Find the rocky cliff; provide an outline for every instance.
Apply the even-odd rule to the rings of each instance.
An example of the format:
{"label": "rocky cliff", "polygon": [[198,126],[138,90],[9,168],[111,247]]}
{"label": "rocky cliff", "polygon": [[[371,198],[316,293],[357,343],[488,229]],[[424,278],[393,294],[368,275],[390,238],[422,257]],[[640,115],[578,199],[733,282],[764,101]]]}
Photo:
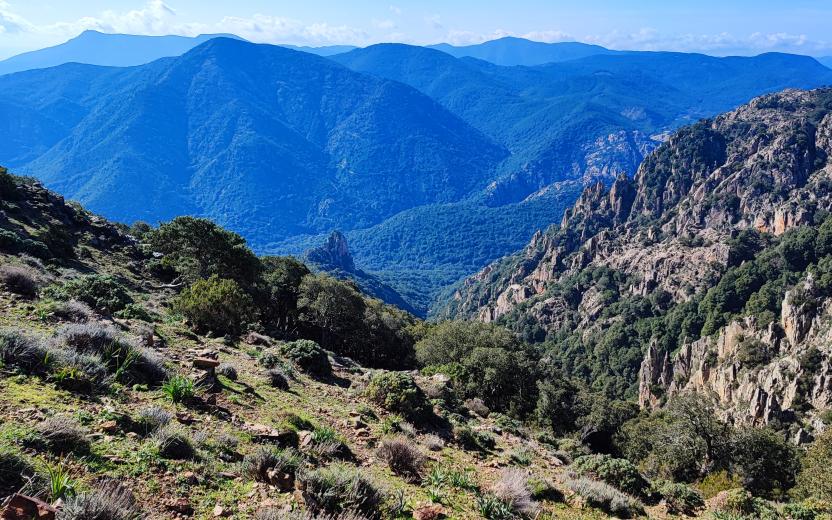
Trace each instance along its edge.
{"label": "rocky cliff", "polygon": [[824,341],[830,334],[826,309],[832,304],[823,290],[812,296],[814,265],[822,265],[825,249],[805,261],[788,261],[803,229],[816,233],[832,207],[832,89],[788,92],[758,98],[734,111],[680,130],[644,160],[633,180],[620,176],[609,189],[599,183],[587,189],[558,225],[536,235],[523,251],[494,263],[461,283],[456,292],[437,309],[439,315],[501,322],[529,340],[542,342],[557,355],[564,366],[611,392],[639,398],[643,406],[657,405],[674,393],[692,389],[710,394],[738,421],[756,423],[787,419],[794,409],[819,410],[830,406],[829,351]]}

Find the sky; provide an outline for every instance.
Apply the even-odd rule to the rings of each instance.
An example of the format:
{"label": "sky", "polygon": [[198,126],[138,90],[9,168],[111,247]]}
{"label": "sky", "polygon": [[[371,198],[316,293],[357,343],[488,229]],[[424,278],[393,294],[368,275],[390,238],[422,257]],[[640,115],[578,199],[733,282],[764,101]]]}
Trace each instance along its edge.
{"label": "sky", "polygon": [[0,58],[60,43],[90,28],[104,32],[157,35],[176,34],[192,36],[204,33],[232,33],[256,42],[319,46],[336,44],[367,45],[380,42],[473,44],[505,36],[518,36],[545,42],[578,41],[598,44],[614,49],[701,52],[715,55],[752,54],[775,51],[822,56],[832,55],[832,0],[406,0],[245,0],[223,1],[201,0],[0,0]]}

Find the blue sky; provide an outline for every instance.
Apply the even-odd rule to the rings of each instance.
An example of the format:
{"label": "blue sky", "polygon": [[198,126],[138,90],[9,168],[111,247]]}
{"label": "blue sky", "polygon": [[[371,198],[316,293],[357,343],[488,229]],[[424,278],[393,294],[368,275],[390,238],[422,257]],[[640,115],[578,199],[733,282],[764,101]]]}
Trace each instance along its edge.
{"label": "blue sky", "polygon": [[195,34],[227,31],[258,42],[310,45],[345,44],[364,45],[386,41],[420,44],[442,42],[469,44],[508,35],[520,36],[543,41],[586,41],[618,49],[699,51],[717,55],[781,51],[815,55],[832,55],[832,0],[518,0],[502,1],[480,0],[423,0],[419,1],[325,0],[278,1],[258,0],[213,1],[208,0],[0,0],[0,57],[59,43],[87,29],[138,34]]}

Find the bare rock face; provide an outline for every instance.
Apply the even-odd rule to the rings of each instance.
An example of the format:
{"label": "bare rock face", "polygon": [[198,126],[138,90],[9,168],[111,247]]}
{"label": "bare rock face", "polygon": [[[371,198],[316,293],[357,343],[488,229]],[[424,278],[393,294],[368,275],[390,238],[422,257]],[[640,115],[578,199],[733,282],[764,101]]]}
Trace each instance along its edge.
{"label": "bare rock face", "polygon": [[318,248],[312,250],[307,253],[307,258],[312,262],[326,266],[343,269],[345,271],[350,272],[355,270],[355,266],[354,261],[349,249],[346,238],[340,231],[333,231],[324,245]]}
{"label": "bare rock face", "polygon": [[[435,316],[504,322],[520,333],[534,329],[538,337],[596,337],[622,317],[608,314],[607,293],[623,298],[665,299],[667,306],[683,304],[714,286],[731,266],[731,241],[744,230],[756,230],[778,236],[798,226],[815,225],[832,209],[832,113],[824,114],[832,89],[810,91],[793,90],[761,97],[734,111],[680,130],[645,159],[633,179],[618,175],[614,182],[591,184],[557,225],[535,235],[525,250],[495,262],[462,283],[452,299],[436,310]],[[819,338],[831,336],[822,316],[827,302],[817,300],[810,277],[788,291],[777,322],[761,325],[750,319],[739,319],[708,337],[685,342],[673,355],[653,346],[646,349],[637,382],[639,401],[645,407],[659,406],[676,392],[696,391],[711,397],[732,420],[761,425],[800,409],[809,411],[830,405],[829,346]],[[813,348],[821,353],[820,361],[808,363]]]}
{"label": "bare rock face", "polygon": [[[783,303],[783,311],[780,321],[760,328],[753,318],[732,322],[715,337],[707,337],[684,345],[674,356],[671,363],[659,362],[657,352],[649,351],[642,364],[639,387],[639,402],[642,407],[654,408],[660,406],[662,396],[671,397],[682,392],[697,392],[713,399],[726,419],[736,423],[760,426],[793,414],[797,405],[817,411],[828,409],[832,404],[832,321],[832,300],[825,302],[819,316],[810,304],[795,306],[789,303],[795,292],[789,292]],[[804,288],[813,286],[810,278],[803,284]],[[821,360],[819,366],[815,366],[817,358]]]}

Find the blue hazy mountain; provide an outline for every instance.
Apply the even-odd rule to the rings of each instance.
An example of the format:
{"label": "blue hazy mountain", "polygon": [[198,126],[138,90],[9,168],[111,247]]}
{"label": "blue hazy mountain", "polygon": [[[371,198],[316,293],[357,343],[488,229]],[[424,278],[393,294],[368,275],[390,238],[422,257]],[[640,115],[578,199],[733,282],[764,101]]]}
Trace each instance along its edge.
{"label": "blue hazy mountain", "polygon": [[20,173],[31,173],[58,191],[113,219],[128,222],[141,218],[152,222],[182,214],[206,215],[244,235],[255,244],[296,234],[370,226],[405,209],[420,205],[455,201],[487,185],[491,172],[507,152],[428,97],[405,85],[357,73],[324,58],[279,47],[220,38],[209,41],[178,58],[168,58],[139,67],[111,68],[74,64],[0,77],[0,125],[11,138],[0,143],[0,161]]}
{"label": "blue hazy mountain", "polygon": [[127,69],[73,64],[0,77],[0,162],[18,172],[40,177],[49,186],[111,218],[127,222],[139,219],[154,222],[181,214],[205,215],[244,235],[258,251],[299,253],[321,244],[332,228],[344,231],[358,264],[421,310],[441,288],[525,243],[535,231],[556,221],[586,183],[632,173],[666,130],[729,109],[761,94],[789,87],[812,87],[832,83],[832,72],[811,58],[776,54],[741,59],[670,53],[601,54],[538,66],[501,66],[474,58],[457,58],[438,50],[402,45],[379,45],[326,58],[284,48],[216,37],[181,56]]}
{"label": "blue hazy mountain", "polygon": [[310,53],[325,57],[339,54],[351,51],[357,48],[356,46],[346,45],[336,45],[315,47],[309,46],[298,46],[286,44],[282,46],[293,50]]}
{"label": "blue hazy mountain", "polygon": [[[436,50],[398,44],[381,44],[332,57],[352,69],[412,85],[512,152],[510,157],[501,165],[497,182],[489,190],[494,203],[517,202],[552,183],[583,178],[588,169],[609,170],[605,176],[610,180],[619,172],[632,173],[651,144],[647,136],[730,109],[758,95],[790,87],[809,88],[832,83],[830,71],[810,57],[772,53],[749,58],[718,58],[696,54],[645,52],[594,56],[536,67],[502,67],[471,58],[457,59]],[[617,134],[622,142],[608,142],[611,134]]]}
{"label": "blue hazy mountain", "polygon": [[600,54],[613,54],[617,52],[600,46],[576,42],[543,43],[515,37],[506,37],[478,44],[465,46],[455,46],[445,43],[429,46],[456,57],[470,57],[480,59],[498,65],[511,66],[518,65],[531,66],[577,59]]}
{"label": "blue hazy mountain", "polygon": [[211,39],[218,37],[237,37],[229,35],[202,35],[195,37],[171,36],[149,36],[118,34],[109,34],[89,30],[62,44],[14,56],[0,62],[0,75],[29,70],[51,67],[68,63],[79,63],[108,66],[131,66],[145,64],[160,58],[178,56]]}
{"label": "blue hazy mountain", "polygon": [[826,57],[822,57],[818,58],[818,61],[825,66],[831,69],[832,69],[832,56],[828,56]]}

